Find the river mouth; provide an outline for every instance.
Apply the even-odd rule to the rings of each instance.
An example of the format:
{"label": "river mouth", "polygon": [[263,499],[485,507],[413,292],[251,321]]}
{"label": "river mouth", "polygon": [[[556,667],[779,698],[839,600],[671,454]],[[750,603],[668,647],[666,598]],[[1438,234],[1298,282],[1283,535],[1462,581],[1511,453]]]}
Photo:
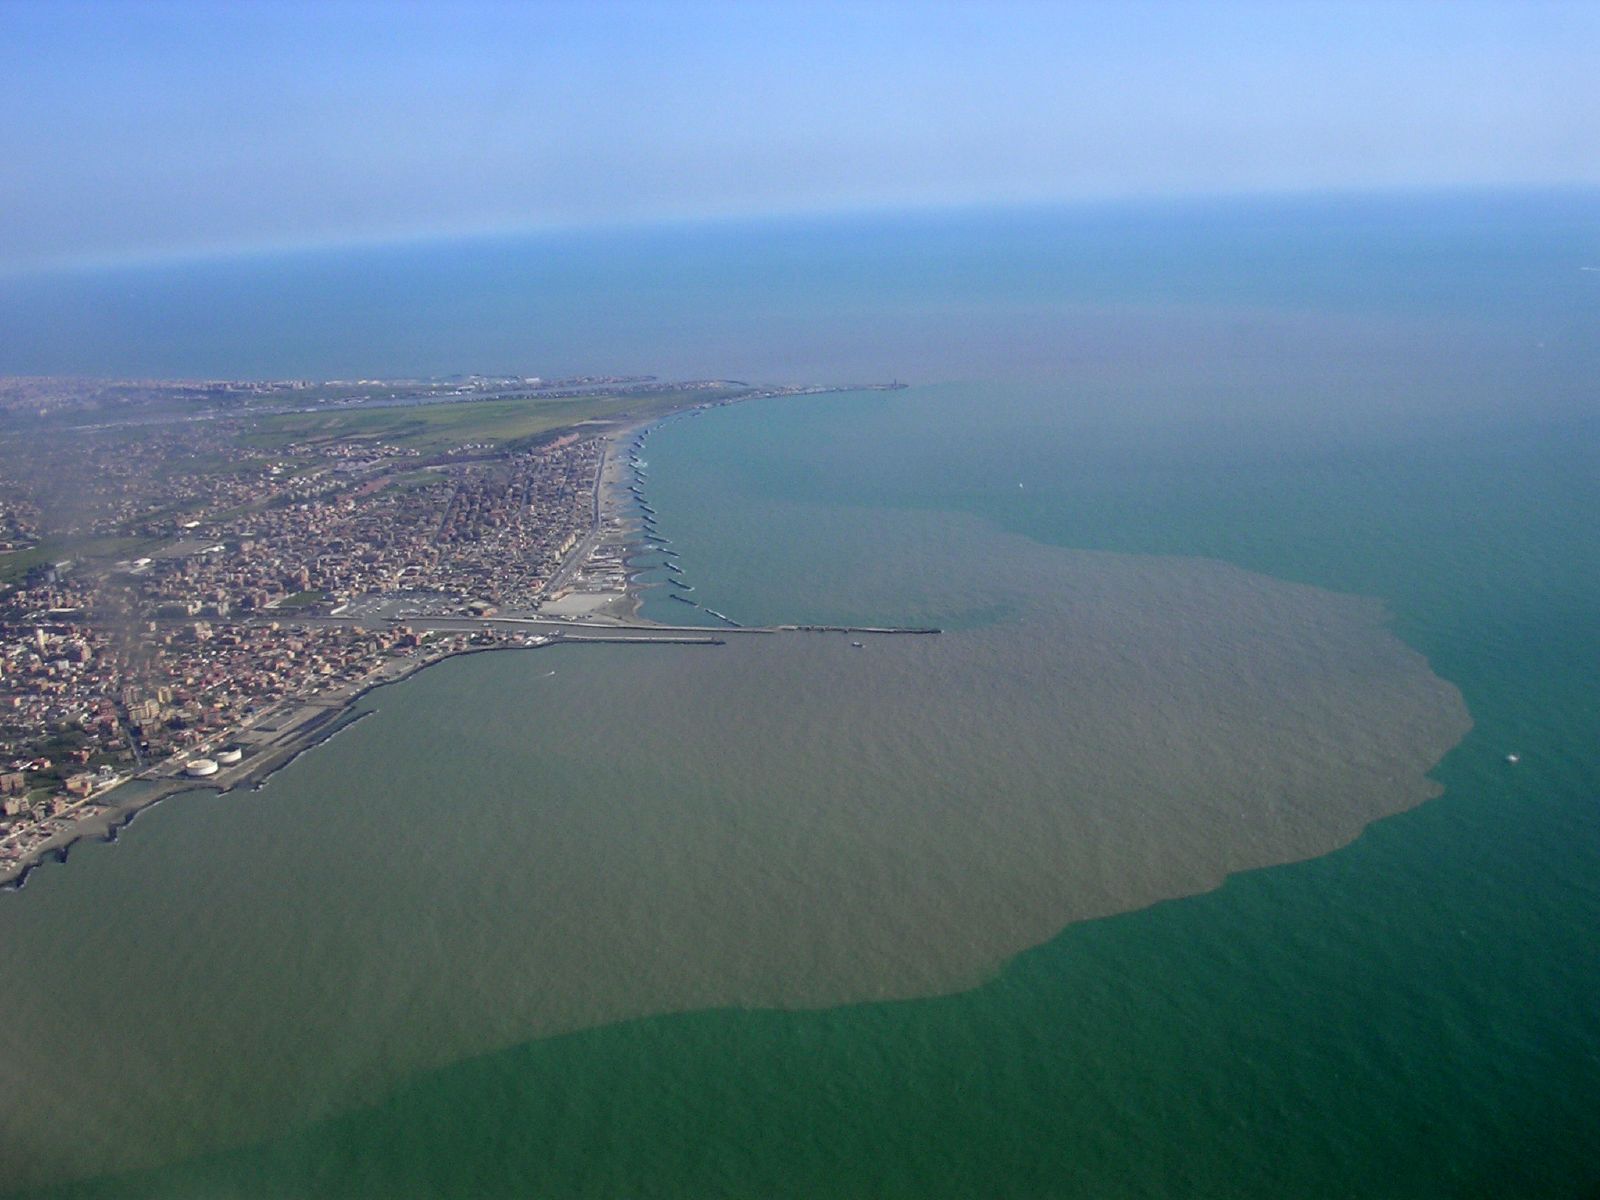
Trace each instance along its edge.
{"label": "river mouth", "polygon": [[[944,994],[974,986],[1066,925],[1210,889],[1233,872],[1316,856],[1348,843],[1369,823],[1438,794],[1427,773],[1471,725],[1459,693],[1388,629],[1381,605],[1199,559],[1141,557],[1045,547],[964,517],[859,512],[849,517],[886,593],[922,570],[919,610],[989,614],[934,638],[798,634],[735,638],[723,646],[583,646],[456,659],[369,699],[380,711],[247,795],[168,802],[140,821],[116,847],[86,846],[69,871],[46,872],[6,904],[5,952],[35,966],[0,980],[6,1060],[19,1078],[51,1081],[0,1100],[3,1139],[48,1178],[171,1160],[374,1101],[407,1075],[518,1042],[647,1015],[727,1006],[804,1008]],[[84,1130],[84,1115],[108,1106],[139,1117]],[[940,547],[936,583],[928,583],[928,545]],[[113,1023],[126,1037],[80,1036]]]}

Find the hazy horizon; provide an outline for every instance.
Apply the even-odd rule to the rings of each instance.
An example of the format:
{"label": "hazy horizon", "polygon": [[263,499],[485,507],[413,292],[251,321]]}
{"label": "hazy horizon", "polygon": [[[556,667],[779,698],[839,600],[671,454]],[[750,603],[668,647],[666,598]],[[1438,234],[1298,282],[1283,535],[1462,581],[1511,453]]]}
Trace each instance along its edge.
{"label": "hazy horizon", "polygon": [[1009,4],[497,5],[11,3],[0,8],[0,102],[13,117],[0,132],[1,184],[0,276],[51,267],[431,238],[765,217],[1187,197],[1600,186],[1600,85],[1590,67],[1600,49],[1600,8],[1578,4],[1233,3]]}
{"label": "hazy horizon", "polygon": [[1289,344],[1314,311],[1398,344],[1417,336],[1459,345],[1453,360],[1464,365],[1510,335],[1571,391],[1592,325],[1600,248],[1588,192],[1473,192],[1036,206],[737,221],[426,241],[197,259],[13,277],[0,291],[0,374],[160,378],[359,378],[466,374],[567,375],[613,373],[817,383],[1080,376],[1084,354],[1109,354],[1152,311],[1180,316],[1194,339],[1229,338],[1258,355]]}
{"label": "hazy horizon", "polygon": [[1600,1],[1523,0],[0,0],[0,1063],[0,1197],[974,1197],[1117,1200],[1600,1196],[1591,1140],[1600,1112],[1600,781],[1593,748],[1600,725]]}

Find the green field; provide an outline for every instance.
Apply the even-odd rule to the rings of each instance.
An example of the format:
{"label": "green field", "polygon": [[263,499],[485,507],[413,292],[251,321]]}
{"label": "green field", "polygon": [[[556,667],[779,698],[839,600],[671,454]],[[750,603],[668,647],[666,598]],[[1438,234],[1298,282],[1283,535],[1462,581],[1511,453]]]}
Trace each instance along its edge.
{"label": "green field", "polygon": [[319,590],[305,590],[285,597],[277,602],[273,607],[276,611],[297,610],[313,607],[324,602],[327,598],[326,594]]}
{"label": "green field", "polygon": [[549,433],[584,422],[651,418],[688,405],[725,399],[743,394],[749,389],[729,387],[725,389],[675,390],[624,396],[599,396],[552,400],[523,398],[483,401],[441,402],[389,408],[354,408],[323,412],[270,415],[254,421],[241,440],[247,445],[274,449],[291,443],[367,439],[438,453],[469,443],[489,443],[507,449]]}
{"label": "green field", "polygon": [[160,544],[158,540],[134,537],[94,536],[74,539],[48,539],[33,547],[0,555],[0,584],[19,583],[32,567],[63,560],[105,560],[136,557]]}

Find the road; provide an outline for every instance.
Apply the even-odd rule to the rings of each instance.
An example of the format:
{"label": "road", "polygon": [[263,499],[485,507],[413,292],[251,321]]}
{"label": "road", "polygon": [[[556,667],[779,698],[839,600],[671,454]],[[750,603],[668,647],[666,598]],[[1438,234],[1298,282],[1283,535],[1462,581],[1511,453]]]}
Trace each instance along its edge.
{"label": "road", "polygon": [[542,595],[549,596],[558,593],[589,558],[600,541],[603,531],[603,514],[602,495],[606,470],[619,434],[610,434],[602,436],[602,453],[596,470],[592,501],[591,528],[575,545],[543,589]]}

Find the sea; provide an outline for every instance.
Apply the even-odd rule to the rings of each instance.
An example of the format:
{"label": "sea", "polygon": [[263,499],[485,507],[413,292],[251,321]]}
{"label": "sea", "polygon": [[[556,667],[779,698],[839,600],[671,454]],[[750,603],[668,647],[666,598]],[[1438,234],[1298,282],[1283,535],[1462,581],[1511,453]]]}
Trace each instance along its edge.
{"label": "sea", "polygon": [[[0,896],[0,1195],[65,1197],[1596,1197],[1600,1177],[1600,196],[1573,191],[1200,200],[869,215],[540,234],[105,268],[0,278],[0,373],[194,378],[633,374],[853,386],[669,418],[645,437],[643,488],[672,553],[638,557],[646,617],[727,630],[725,646],[575,645],[456,658],[362,700],[366,715],[250,792],[175,796]],[[938,627],[940,634],[738,633],[736,623]]]}

